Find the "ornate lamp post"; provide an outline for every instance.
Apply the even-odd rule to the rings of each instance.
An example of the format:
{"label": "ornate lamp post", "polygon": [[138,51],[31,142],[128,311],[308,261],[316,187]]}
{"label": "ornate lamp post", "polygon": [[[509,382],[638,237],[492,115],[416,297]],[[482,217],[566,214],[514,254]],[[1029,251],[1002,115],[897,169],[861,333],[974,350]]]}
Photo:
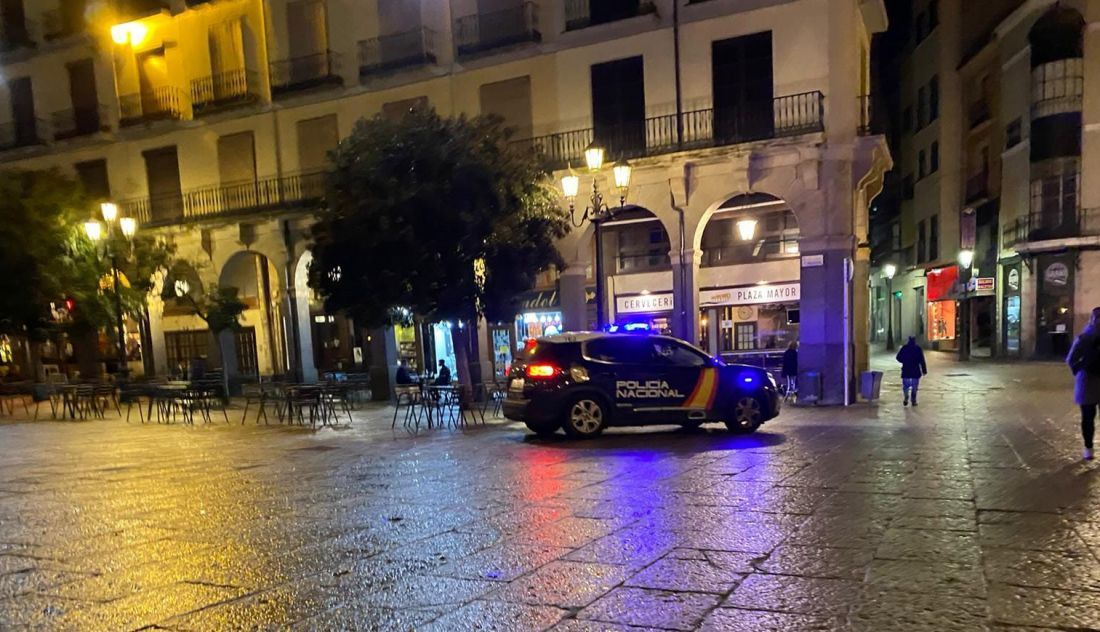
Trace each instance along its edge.
{"label": "ornate lamp post", "polygon": [[[116,321],[118,376],[124,377],[128,374],[126,347],[124,337],[123,313],[120,294],[120,274],[117,257],[111,239],[117,229],[130,244],[132,250],[132,240],[137,230],[136,220],[131,217],[119,217],[119,210],[116,204],[104,201],[100,207],[102,217],[106,225],[106,232],[103,224],[95,220],[87,221],[84,226],[87,237],[102,248],[102,256],[109,258],[112,270]],[[107,240],[102,239],[106,234]]]}
{"label": "ornate lamp post", "polygon": [[602,329],[607,325],[605,311],[604,288],[605,283],[602,238],[602,225],[613,218],[617,212],[624,207],[631,176],[632,167],[625,161],[617,162],[612,168],[614,183],[620,194],[618,207],[613,208],[604,202],[599,186],[599,173],[603,167],[605,150],[594,142],[585,151],[586,166],[592,177],[592,189],[590,201],[579,217],[575,204],[579,189],[579,177],[572,173],[563,177],[561,183],[563,196],[568,203],[572,222],[575,227],[580,228],[587,220],[594,225],[596,250],[595,259],[597,318],[597,328]]}
{"label": "ornate lamp post", "polygon": [[958,337],[959,341],[959,360],[970,360],[970,319],[969,288],[975,251],[968,249],[959,250],[958,256],[959,272],[958,276],[963,289],[959,319]]}
{"label": "ornate lamp post", "polygon": [[892,308],[894,299],[892,287],[892,280],[896,274],[897,269],[895,264],[889,263],[884,265],[883,270],[883,275],[887,281],[888,292],[887,315],[888,322],[886,348],[888,350],[894,350],[896,346],[894,338]]}

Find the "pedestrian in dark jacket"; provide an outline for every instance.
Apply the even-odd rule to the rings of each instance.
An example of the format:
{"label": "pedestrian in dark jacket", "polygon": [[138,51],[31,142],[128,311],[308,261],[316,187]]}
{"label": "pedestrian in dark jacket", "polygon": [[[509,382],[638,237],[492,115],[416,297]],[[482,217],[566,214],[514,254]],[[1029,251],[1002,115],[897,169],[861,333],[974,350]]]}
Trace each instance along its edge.
{"label": "pedestrian in dark jacket", "polygon": [[911,401],[914,407],[918,405],[917,399],[920,379],[927,374],[927,367],[923,351],[916,341],[915,337],[910,336],[907,343],[898,352],[896,359],[902,366],[902,376],[904,400],[904,405],[908,406]]}
{"label": "pedestrian in dark jacket", "polygon": [[1084,445],[1083,455],[1086,460],[1093,460],[1093,444],[1095,429],[1095,422],[1100,404],[1100,306],[1092,310],[1089,324],[1076,339],[1066,360],[1075,378],[1075,403],[1081,407],[1081,428]]}
{"label": "pedestrian in dark jacket", "polygon": [[791,341],[783,355],[781,376],[785,378],[787,393],[792,395],[797,389],[798,363],[798,353],[797,349],[798,345],[797,341]]}

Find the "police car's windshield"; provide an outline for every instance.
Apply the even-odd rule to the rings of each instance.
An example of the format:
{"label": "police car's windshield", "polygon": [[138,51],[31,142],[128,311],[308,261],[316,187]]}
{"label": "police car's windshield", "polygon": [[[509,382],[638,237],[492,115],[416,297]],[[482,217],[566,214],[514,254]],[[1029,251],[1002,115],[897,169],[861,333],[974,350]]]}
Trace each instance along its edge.
{"label": "police car's windshield", "polygon": [[668,366],[691,367],[701,367],[715,364],[714,360],[703,352],[681,341],[659,337],[621,335],[591,340],[585,346],[585,354],[589,359],[602,362],[626,364],[654,364]]}

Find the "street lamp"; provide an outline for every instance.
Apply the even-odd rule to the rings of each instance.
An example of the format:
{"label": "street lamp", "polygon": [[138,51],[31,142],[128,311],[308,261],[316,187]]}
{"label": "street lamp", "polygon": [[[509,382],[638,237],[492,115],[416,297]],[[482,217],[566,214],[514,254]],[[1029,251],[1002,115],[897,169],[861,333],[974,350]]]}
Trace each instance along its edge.
{"label": "street lamp", "polygon": [[599,173],[604,163],[605,149],[593,142],[584,152],[586,164],[592,177],[592,191],[589,203],[580,215],[579,220],[575,204],[579,189],[579,177],[571,172],[561,179],[562,194],[568,204],[573,225],[579,229],[587,220],[594,225],[596,249],[595,260],[597,319],[597,329],[603,329],[606,325],[604,290],[604,274],[602,236],[602,225],[613,218],[616,213],[624,207],[633,168],[625,160],[617,162],[612,169],[614,183],[620,194],[618,208],[613,208],[603,201],[603,195],[599,189]]}
{"label": "street lamp", "polygon": [[974,251],[970,249],[959,250],[958,256],[959,272],[958,276],[962,289],[962,298],[958,318],[959,325],[958,338],[959,342],[958,349],[960,361],[970,360],[970,322],[969,297],[969,287],[974,257]]}
{"label": "street lamp", "polygon": [[883,275],[887,280],[888,293],[887,314],[888,322],[886,348],[888,350],[894,350],[896,346],[894,338],[892,308],[894,299],[892,287],[892,281],[897,271],[897,266],[891,263],[886,263],[883,268]]}
{"label": "street lamp", "polygon": [[748,241],[752,240],[755,234],[758,223],[757,219],[746,218],[737,221],[735,225],[739,236],[742,241]]}
{"label": "street lamp", "polygon": [[118,375],[123,378],[127,373],[127,358],[124,331],[123,314],[120,291],[120,274],[117,257],[111,238],[114,234],[116,223],[120,233],[130,244],[132,253],[132,241],[137,231],[136,218],[119,216],[119,208],[115,203],[103,202],[100,206],[100,211],[106,225],[106,232],[103,224],[95,220],[88,221],[84,225],[85,233],[93,243],[102,244],[104,254],[110,261],[113,280],[114,302],[116,319]]}

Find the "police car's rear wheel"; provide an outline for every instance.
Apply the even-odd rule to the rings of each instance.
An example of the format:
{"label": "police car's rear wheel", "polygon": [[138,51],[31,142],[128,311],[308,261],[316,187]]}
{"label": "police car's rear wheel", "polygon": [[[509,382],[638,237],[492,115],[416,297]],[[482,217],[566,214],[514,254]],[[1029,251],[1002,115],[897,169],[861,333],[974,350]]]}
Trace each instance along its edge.
{"label": "police car's rear wheel", "polygon": [[758,398],[751,396],[743,396],[737,402],[732,413],[732,420],[726,422],[728,429],[733,432],[744,433],[749,433],[753,432],[761,425],[763,418],[763,408]]}
{"label": "police car's rear wheel", "polygon": [[575,438],[586,438],[598,436],[604,429],[606,421],[606,413],[604,405],[595,398],[588,396],[577,396],[567,409],[567,417],[563,426],[568,435]]}

